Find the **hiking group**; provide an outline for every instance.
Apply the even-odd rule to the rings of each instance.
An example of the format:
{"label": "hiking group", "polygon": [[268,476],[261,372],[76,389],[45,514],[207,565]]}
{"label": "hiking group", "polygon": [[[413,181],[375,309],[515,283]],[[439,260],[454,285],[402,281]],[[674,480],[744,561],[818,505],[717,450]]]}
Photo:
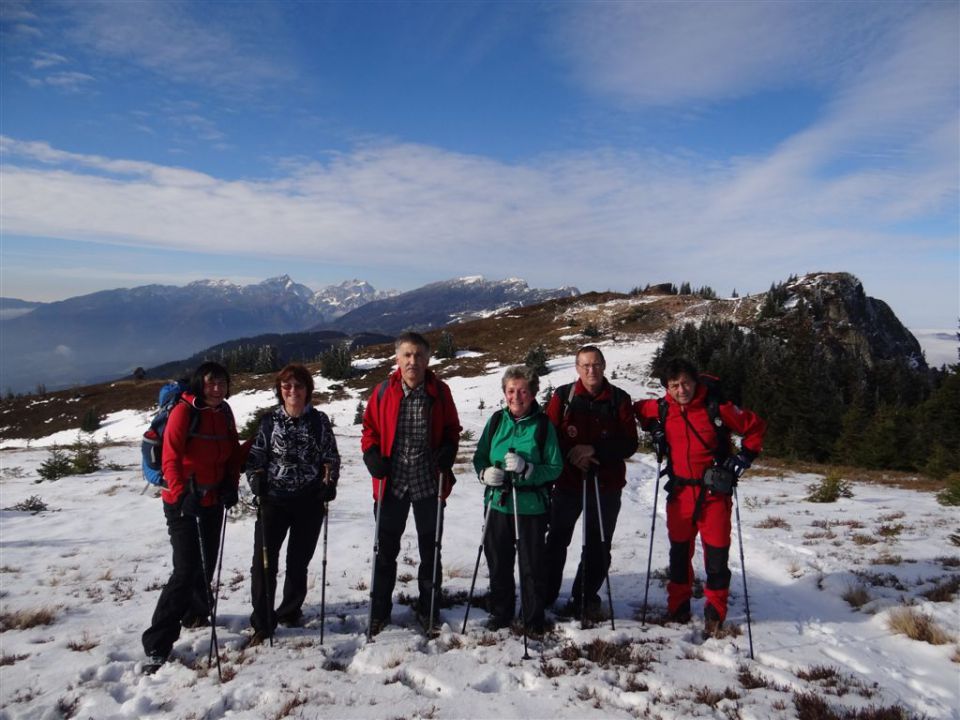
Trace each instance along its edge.
{"label": "hiking group", "polygon": [[[579,617],[583,623],[614,619],[610,579],[611,549],[626,481],[626,461],[638,448],[637,422],[650,436],[659,464],[650,539],[652,549],[660,477],[665,475],[669,568],[667,622],[690,622],[695,539],[700,534],[706,574],[703,632],[715,635],[724,625],[731,574],[728,565],[736,482],[760,452],[766,424],[756,415],[720,398],[716,381],[682,358],[668,362],[661,377],[665,396],[635,402],[605,377],[606,362],[599,347],[588,344],[575,353],[576,381],[555,389],[545,409],[536,401],[540,379],[527,365],[508,366],[502,377],[503,408],[491,414],[477,443],[472,463],[484,488],[482,533],[463,626],[465,631],[482,552],[489,569],[486,628],[494,631],[510,626],[518,614],[514,564],[519,581],[519,618],[525,639],[547,629],[545,610],[553,605],[556,617]],[[321,630],[323,636],[328,505],[336,496],[341,461],[329,417],[311,405],[313,381],[308,369],[294,363],[283,368],[275,379],[276,408],[262,417],[254,437],[241,445],[228,403],[230,377],[224,367],[208,361],[197,368],[187,388],[161,412],[166,429],[155,420],[146,437],[162,447],[163,507],[172,549],[173,569],[142,639],[145,653],[144,672],[153,672],[166,661],[182,627],[211,626],[211,661],[216,651],[216,603],[226,511],[238,502],[239,473],[245,472],[257,509],[251,575],[251,646],[272,639],[277,624],[301,626],[309,566],[324,530]],[[367,635],[370,640],[390,623],[402,536],[412,507],[419,552],[415,617],[429,635],[440,625],[443,516],[455,479],[452,472],[462,430],[451,389],[429,369],[430,345],[421,334],[406,331],[395,340],[396,369],[372,390],[363,414],[361,449],[372,483],[374,525]],[[568,549],[581,514],[581,549],[569,599],[559,601]],[[287,539],[285,580],[279,607],[275,607],[279,551]],[[743,437],[739,450],[731,446],[731,433]],[[599,595],[606,583],[608,610]]]}

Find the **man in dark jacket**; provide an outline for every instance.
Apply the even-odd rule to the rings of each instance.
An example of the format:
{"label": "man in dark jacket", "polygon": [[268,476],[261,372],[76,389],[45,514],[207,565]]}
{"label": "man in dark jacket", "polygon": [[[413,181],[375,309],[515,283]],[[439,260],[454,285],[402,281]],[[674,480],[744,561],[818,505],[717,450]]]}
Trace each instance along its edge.
{"label": "man in dark jacket", "polygon": [[[694,542],[699,532],[703,546],[706,577],[704,618],[706,634],[712,635],[720,630],[726,615],[731,574],[728,565],[731,531],[732,487],[705,487],[705,472],[712,467],[723,467],[731,473],[733,483],[761,452],[766,423],[755,414],[732,403],[708,398],[708,387],[691,363],[683,359],[673,359],[667,365],[661,379],[666,391],[664,398],[638,401],[634,407],[642,428],[650,432],[659,457],[668,457],[668,471],[666,516],[670,547],[670,576],[667,587],[669,620],[686,624],[691,618],[690,600],[692,593]],[[728,430],[742,437],[741,450],[735,454],[731,452]]]}
{"label": "man in dark jacket", "polygon": [[[457,454],[461,426],[449,387],[428,370],[430,346],[422,335],[408,331],[396,339],[397,368],[388,379],[373,389],[364,413],[361,443],[364,461],[373,479],[374,513],[380,512],[378,544],[371,595],[372,608],[370,634],[377,634],[390,619],[401,540],[411,505],[414,513],[420,555],[417,614],[421,624],[430,625],[431,593],[436,592],[435,608],[439,608],[441,568],[439,556],[434,569],[434,552],[437,529],[438,489],[441,500],[445,500],[453,484],[452,466]],[[436,610],[432,624],[437,624],[439,614]],[[433,587],[433,576],[437,577],[437,588]]]}
{"label": "man in dark jacket", "polygon": [[[586,488],[586,548],[580,559],[569,602],[562,611],[566,614],[581,615],[581,597],[586,597],[586,614],[596,620],[602,613],[599,592],[609,568],[611,543],[621,505],[621,492],[626,483],[626,460],[636,451],[638,444],[636,425],[629,395],[605,380],[605,358],[598,347],[589,345],[580,348],[576,356],[577,382],[559,387],[554,393],[545,411],[557,431],[561,452],[565,460],[563,470],[554,487],[548,536],[546,542],[546,604],[555,602],[559,594],[568,547],[578,518],[583,510],[583,495]],[[603,523],[603,543],[601,538],[597,504],[597,495]]]}

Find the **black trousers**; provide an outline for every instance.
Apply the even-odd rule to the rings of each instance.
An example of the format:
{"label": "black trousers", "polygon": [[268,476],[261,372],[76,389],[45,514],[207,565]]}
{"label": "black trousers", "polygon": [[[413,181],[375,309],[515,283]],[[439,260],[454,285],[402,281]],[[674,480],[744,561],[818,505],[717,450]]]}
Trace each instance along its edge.
{"label": "black trousers", "polygon": [[[389,620],[392,609],[392,597],[397,575],[397,560],[401,546],[401,540],[412,505],[417,534],[420,560],[418,571],[418,596],[417,611],[422,614],[429,614],[433,589],[434,561],[434,550],[437,527],[438,502],[436,496],[412,502],[407,494],[402,498],[396,498],[387,488],[382,504],[378,538],[379,548],[376,559],[372,592],[372,614],[375,619]],[[436,608],[439,604],[442,582],[442,559],[438,553],[436,572]],[[378,509],[374,502],[374,517]]]}
{"label": "black trousers", "polygon": [[[503,621],[511,621],[515,614],[516,596],[514,573],[514,542],[515,532],[513,515],[491,509],[488,514],[484,545],[484,552],[490,576],[490,591],[487,608],[492,616]],[[521,610],[527,628],[542,628],[544,621],[544,576],[543,572],[544,540],[547,524],[547,514],[518,515],[519,536],[518,549],[522,591]]]}
{"label": "black trousers", "polygon": [[[254,550],[251,571],[251,594],[253,609],[250,620],[255,631],[272,633],[279,619],[299,616],[307,594],[308,567],[314,555],[322,527],[325,509],[322,500],[316,497],[291,500],[262,499],[255,527]],[[279,555],[285,538],[287,542],[284,583],[281,604],[275,609]],[[264,536],[266,540],[268,569],[264,568],[263,556]]]}
{"label": "black trousers", "polygon": [[223,515],[222,505],[202,509],[199,520],[206,560],[206,578],[203,573],[198,532],[198,519],[190,516],[181,516],[178,507],[163,503],[163,507],[172,549],[173,571],[161,593],[152,617],[150,626],[142,635],[143,648],[147,655],[167,656],[180,634],[181,622],[188,623],[195,619],[207,617],[210,613],[208,598],[208,589],[214,573],[217,559]]}
{"label": "black trousers", "polygon": [[[621,505],[621,491],[600,493],[600,510],[602,515],[605,543],[601,543],[595,490],[591,483],[587,483],[586,550],[582,551],[571,594],[575,603],[580,604],[584,565],[586,565],[586,575],[585,594],[588,605],[600,602],[599,592],[602,586],[611,561],[611,544]],[[567,554],[577,521],[582,511],[582,491],[577,493],[554,493],[552,498],[550,525],[546,543],[545,564],[546,580],[545,601],[547,605],[553,604],[559,596]]]}

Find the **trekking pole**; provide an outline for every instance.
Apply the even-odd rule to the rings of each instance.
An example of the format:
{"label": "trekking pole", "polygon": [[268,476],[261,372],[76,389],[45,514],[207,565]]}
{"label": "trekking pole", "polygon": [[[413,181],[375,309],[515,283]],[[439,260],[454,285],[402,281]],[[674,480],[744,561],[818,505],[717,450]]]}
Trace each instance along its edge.
{"label": "trekking pole", "polygon": [[[465,633],[468,618],[472,603],[473,595],[478,574],[480,562],[484,544],[488,517],[490,510],[490,503],[484,509],[484,517],[480,541],[469,593],[461,634]],[[499,466],[501,462],[497,461],[495,464]]]}
{"label": "trekking pole", "polygon": [[261,502],[257,502],[257,509],[258,521],[261,531],[261,558],[264,577],[264,588],[266,612],[265,621],[269,629],[268,632],[269,646],[273,647],[273,635],[274,631],[272,618],[274,598],[270,588],[270,570],[265,519]]}
{"label": "trekking pole", "polygon": [[609,573],[610,548],[608,550],[605,534],[602,511],[600,502],[599,485],[596,466],[591,466],[589,473],[593,476],[601,544],[606,556],[604,558],[605,576],[610,614],[611,626],[611,630],[615,630],[614,614]]}
{"label": "trekking pole", "polygon": [[[201,519],[198,514],[195,518],[197,528],[202,572],[204,585],[206,589],[208,607],[213,608],[215,603],[212,594],[207,572],[208,567]],[[217,664],[218,676],[221,682],[223,682],[219,652],[217,652],[216,660]],[[216,628],[215,624],[211,624],[212,644],[217,644],[216,637]]]}
{"label": "trekking pole", "polygon": [[580,602],[581,629],[586,629],[587,620],[586,607],[586,587],[587,555],[587,475],[585,471],[582,474],[582,493],[581,542],[580,585]]}
{"label": "trekking pole", "polygon": [[[521,618],[523,631],[524,651],[523,659],[530,659],[528,652],[528,645],[527,630],[525,608],[525,600],[523,580],[523,570],[519,545],[519,529],[516,486],[514,481],[515,479],[515,473],[508,473],[512,492],[514,523],[515,528],[514,549],[517,560],[517,564],[519,580]],[[508,453],[515,453],[515,448],[509,448]]]}
{"label": "trekking pole", "polygon": [[436,604],[438,600],[436,587],[437,583],[437,574],[441,549],[442,535],[443,509],[442,487],[443,485],[443,473],[441,472],[438,479],[437,509],[433,564],[431,588],[430,617],[428,623],[427,633],[428,637],[433,633],[434,615]]}
{"label": "trekking pole", "polygon": [[379,553],[379,531],[383,498],[385,491],[385,483],[386,477],[379,479],[379,491],[376,499],[375,520],[375,529],[371,565],[370,598],[370,602],[368,616],[367,641],[372,641],[373,606],[374,598],[374,588],[376,576],[376,564]]}
{"label": "trekking pole", "polygon": [[324,637],[325,615],[325,594],[326,584],[327,562],[328,529],[329,523],[329,502],[324,502],[324,528],[323,543],[322,566],[321,591],[320,640],[320,644],[323,645]]}
{"label": "trekking pole", "polygon": [[656,517],[659,486],[659,482],[662,474],[662,462],[658,456],[657,465],[657,470],[653,508],[650,535],[650,539],[644,597],[641,616],[642,625],[645,626],[646,622],[647,604],[651,570],[653,543]]}
{"label": "trekking pole", "polygon": [[[325,593],[326,583],[327,561],[328,528],[329,524],[329,501],[324,501],[324,527],[323,542],[322,565],[321,588],[320,644],[323,645],[324,635],[325,613]],[[325,464],[325,474],[324,483],[328,485],[330,477],[330,466]]]}
{"label": "trekking pole", "polygon": [[[211,616],[211,627],[215,628],[216,624],[221,578],[226,527],[227,509],[224,505],[223,510],[218,557],[217,570],[214,594],[214,601]],[[210,648],[208,656],[208,666],[211,664],[213,655],[215,651],[219,655],[219,648],[215,632],[211,632]]]}
{"label": "trekking pole", "polygon": [[733,494],[735,502],[737,526],[743,582],[749,646],[749,658],[754,660],[754,655],[751,624],[751,619],[747,586],[741,526],[738,497],[735,484],[733,490]]}

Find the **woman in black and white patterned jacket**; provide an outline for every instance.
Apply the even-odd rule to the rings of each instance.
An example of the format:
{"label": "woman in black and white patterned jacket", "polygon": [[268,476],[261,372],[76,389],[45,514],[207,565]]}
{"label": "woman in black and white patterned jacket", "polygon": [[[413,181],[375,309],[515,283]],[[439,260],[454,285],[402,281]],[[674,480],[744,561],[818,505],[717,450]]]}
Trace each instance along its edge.
{"label": "woman in black and white patterned jacket", "polygon": [[[251,575],[253,612],[250,620],[254,631],[250,644],[259,644],[272,635],[278,622],[287,626],[303,625],[302,607],[307,593],[307,569],[315,551],[328,503],[335,498],[340,462],[336,441],[327,415],[310,405],[314,384],[310,373],[302,365],[290,364],[277,374],[275,389],[280,405],[262,418],[246,463],[246,471],[251,490],[259,500]],[[287,533],[286,574],[280,606],[274,610],[279,552]],[[263,544],[267,551],[267,570],[263,561]]]}

